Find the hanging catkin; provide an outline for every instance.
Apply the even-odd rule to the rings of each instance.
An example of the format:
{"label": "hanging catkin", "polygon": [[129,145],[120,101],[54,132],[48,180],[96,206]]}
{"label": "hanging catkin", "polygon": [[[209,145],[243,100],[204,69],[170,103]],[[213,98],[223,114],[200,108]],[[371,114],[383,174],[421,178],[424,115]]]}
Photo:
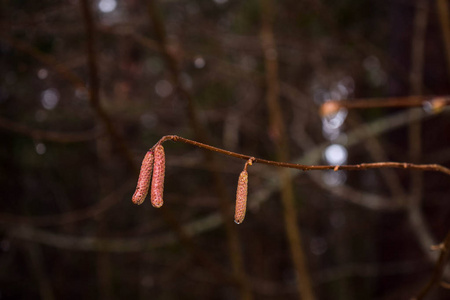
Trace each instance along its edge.
{"label": "hanging catkin", "polygon": [[255,161],[255,157],[251,157],[246,163],[243,170],[240,174],[238,181],[237,191],[236,193],[236,197],[235,218],[234,216],[235,223],[240,224],[242,223],[245,217],[247,204],[248,184],[248,174],[247,169],[248,165],[252,165],[253,161]]}
{"label": "hanging catkin", "polygon": [[141,168],[136,189],[136,190],[132,198],[132,203],[139,205],[143,203],[147,195],[150,184],[151,177],[153,166],[154,155],[152,150],[149,150],[146,154],[142,162]]}
{"label": "hanging catkin", "polygon": [[246,170],[243,170],[240,174],[238,181],[237,191],[236,196],[235,220],[235,223],[239,224],[242,223],[245,217],[246,211],[247,202],[248,184],[248,174]]}
{"label": "hanging catkin", "polygon": [[237,191],[236,196],[235,221],[235,223],[239,224],[242,223],[245,217],[246,211],[247,202],[248,182],[248,174],[246,170],[243,170],[240,174],[238,181]]}
{"label": "hanging catkin", "polygon": [[164,149],[162,145],[157,145],[154,151],[154,162],[153,175],[151,189],[151,202],[153,206],[158,208],[163,205],[163,192],[164,186],[165,164],[165,156]]}

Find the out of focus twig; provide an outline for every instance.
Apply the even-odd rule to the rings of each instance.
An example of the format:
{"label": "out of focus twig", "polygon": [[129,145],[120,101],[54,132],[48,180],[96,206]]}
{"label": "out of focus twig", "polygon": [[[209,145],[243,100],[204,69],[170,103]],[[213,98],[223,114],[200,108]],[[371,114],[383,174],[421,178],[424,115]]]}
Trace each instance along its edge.
{"label": "out of focus twig", "polygon": [[[261,25],[260,36],[262,48],[264,54],[265,76],[266,96],[265,94],[267,108],[269,116],[269,135],[273,143],[276,147],[276,155],[279,160],[285,161],[289,160],[289,144],[283,116],[280,103],[280,91],[278,55],[273,28],[277,1],[267,0],[260,0],[260,7]],[[298,221],[292,177],[289,171],[281,168],[279,172],[281,199],[283,206],[283,215],[285,223],[285,229],[290,248],[290,252],[296,274],[298,293],[299,299],[310,300],[315,299],[310,272],[308,267],[306,254],[304,248],[302,238],[302,234],[298,226]]]}
{"label": "out of focus twig", "polygon": [[440,22],[443,41],[444,45],[447,64],[447,75],[449,79],[449,83],[450,81],[450,16],[449,9],[448,0],[437,0],[436,7],[437,13],[439,16]]}
{"label": "out of focus twig", "polygon": [[29,226],[42,226],[63,225],[81,221],[91,218],[94,218],[106,211],[122,199],[125,193],[129,191],[135,183],[131,179],[126,182],[115,189],[97,203],[87,208],[54,215],[34,216],[24,216],[6,213],[0,213],[0,224],[4,224],[17,226],[19,224],[25,224]]}
{"label": "out of focus twig", "polygon": [[27,54],[50,67],[64,78],[73,84],[73,86],[81,90],[82,91],[86,91],[86,87],[84,82],[82,78],[75,73],[64,65],[57,61],[53,56],[46,54],[25,42],[7,36],[2,33],[0,35],[0,39],[12,47],[22,52]]}
{"label": "out of focus twig", "polygon": [[[411,67],[409,79],[410,87],[410,94],[419,95],[423,94],[424,89],[423,76],[425,56],[425,48],[426,30],[428,23],[429,5],[429,1],[425,0],[417,0],[415,8],[415,14],[413,24],[413,32],[411,44]],[[408,210],[408,220],[423,252],[433,264],[436,259],[435,253],[428,251],[430,245],[434,244],[435,242],[429,229],[423,214],[421,206],[423,194],[423,176],[422,172],[410,173],[409,190],[409,194],[407,206]],[[408,128],[409,158],[412,163],[417,163],[421,161],[422,151],[422,124],[418,120],[410,123]],[[408,111],[411,118],[420,113],[420,109],[415,108]]]}
{"label": "out of focus twig", "polygon": [[326,102],[321,106],[320,111],[321,115],[324,116],[332,115],[342,108],[353,109],[385,108],[392,107],[424,107],[424,108],[434,112],[439,112],[446,106],[450,105],[450,95],[443,95],[441,96],[419,96],[397,97],[374,98],[345,100],[331,100]]}
{"label": "out of focus twig", "polygon": [[5,119],[0,116],[0,127],[1,129],[21,134],[32,138],[36,140],[43,140],[52,142],[63,143],[74,143],[90,141],[95,139],[99,137],[102,133],[98,128],[90,130],[83,132],[60,132],[44,130],[35,129],[22,124]]}
{"label": "out of focus twig", "polygon": [[122,135],[119,132],[114,125],[112,120],[102,107],[100,100],[100,85],[98,73],[97,58],[95,46],[95,28],[92,14],[90,4],[87,0],[80,0],[82,11],[86,37],[86,47],[88,62],[88,70],[90,86],[89,85],[90,95],[90,102],[91,106],[106,129],[106,130],[111,138],[114,145],[117,146],[128,165],[134,172],[138,172],[137,166],[135,165],[131,154]]}
{"label": "out of focus twig", "polygon": [[432,275],[430,279],[413,300],[419,300],[424,299],[426,295],[430,292],[432,288],[440,283],[445,267],[446,263],[448,262],[450,251],[450,230],[443,242],[436,247],[436,248],[440,250],[440,253],[435,265],[435,268]]}
{"label": "out of focus twig", "polygon": [[[160,51],[170,72],[170,78],[178,93],[187,103],[187,112],[191,126],[197,139],[207,143],[209,139],[206,127],[201,123],[193,97],[183,85],[180,79],[180,71],[176,59],[173,54],[168,48],[167,41],[167,36],[162,18],[158,11],[154,0],[149,0],[149,14]],[[242,299],[251,300],[252,296],[251,289],[246,276],[242,254],[242,251],[238,236],[237,230],[228,215],[231,210],[224,182],[217,170],[217,162],[210,152],[205,153],[207,163],[213,176],[213,181],[217,196],[219,197],[221,211],[224,221],[225,228],[227,236],[230,258],[233,266],[233,274],[239,285]],[[186,236],[186,241],[190,240]],[[188,244],[192,244],[191,240]]]}
{"label": "out of focus twig", "polygon": [[40,299],[45,300],[51,300],[55,299],[55,297],[50,278],[49,277],[46,271],[43,257],[41,247],[42,246],[30,243],[25,244],[25,249],[28,255],[31,269],[37,282],[38,282]]}

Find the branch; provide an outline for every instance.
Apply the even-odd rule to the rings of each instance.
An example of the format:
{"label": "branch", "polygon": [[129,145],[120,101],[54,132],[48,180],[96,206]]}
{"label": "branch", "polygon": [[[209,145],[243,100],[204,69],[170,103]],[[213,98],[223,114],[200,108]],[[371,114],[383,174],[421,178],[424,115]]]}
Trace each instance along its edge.
{"label": "branch", "polygon": [[447,63],[447,67],[448,72],[447,75],[450,81],[450,18],[448,1],[446,0],[437,0],[437,4],[436,7],[437,13],[439,16],[442,35],[445,51]]}
{"label": "branch", "polygon": [[[371,169],[388,168],[410,169],[424,171],[431,171],[440,172],[450,176],[450,169],[438,164],[416,164],[404,162],[387,162],[365,163],[350,165],[307,165],[273,161],[259,158],[255,158],[253,162],[274,166],[301,170],[305,171],[320,170],[332,170],[336,171],[343,170],[350,170],[355,171]],[[166,135],[159,140],[152,149],[157,145],[169,140],[176,142],[180,141],[181,142],[193,145],[197,147],[220,153],[229,156],[241,159],[248,160],[254,156],[246,155],[226,150],[205,144],[174,135]]]}
{"label": "branch", "polygon": [[[52,247],[68,249],[75,251],[103,251],[120,253],[125,252],[137,252],[150,251],[156,248],[172,245],[177,242],[174,234],[170,232],[161,234],[155,237],[146,239],[139,238],[127,239],[101,239],[94,237],[77,237],[64,234],[48,232],[48,231],[27,226],[11,229],[6,233],[15,238],[36,242]],[[377,136],[381,134],[398,128],[414,120],[409,118],[407,112],[401,112],[397,114],[382,118],[354,129],[345,134],[345,139],[342,134],[335,142],[344,144],[348,147],[355,145],[371,136]],[[199,235],[217,228],[222,225],[223,221],[220,213],[212,213],[207,216],[189,222],[182,225],[183,230],[190,236]],[[252,194],[249,203],[250,209],[258,207],[268,199],[280,185],[279,181],[273,180],[275,176],[268,176],[272,180],[268,181],[264,188],[259,190]],[[301,157],[294,160],[299,163],[313,163],[320,160],[322,151],[330,144],[328,142],[319,145],[305,153]],[[417,116],[417,120],[428,118],[432,115],[423,113]],[[299,171],[295,170],[292,175],[297,175]],[[360,204],[364,206],[364,203],[357,203]]]}
{"label": "branch", "polygon": [[[104,125],[114,145],[118,145],[121,154],[132,170],[137,174],[138,168],[134,162],[129,149],[122,135],[118,132],[109,116],[102,107],[100,101],[100,89],[98,77],[98,72],[96,60],[94,32],[94,24],[89,2],[86,0],[80,0],[87,39],[87,50],[89,71],[89,75],[91,83],[90,90],[90,99],[91,105]],[[212,261],[206,257],[207,255],[197,247],[193,243],[191,238],[179,224],[173,216],[169,209],[162,210],[162,215],[165,220],[172,228],[184,246],[193,253],[196,258],[212,272],[219,280],[229,282],[228,278],[220,268]]]}
{"label": "branch", "polygon": [[[407,197],[406,196],[406,192],[401,184],[400,179],[398,175],[394,170],[390,169],[380,169],[380,173],[384,181],[392,196],[396,201],[396,205],[401,207],[405,205]],[[373,161],[388,161],[388,156],[380,140],[370,135],[364,144],[367,150]],[[357,115],[347,117],[347,119],[349,124],[353,124],[354,128],[355,127],[361,126],[362,122]]]}
{"label": "branch", "polygon": [[[273,29],[276,16],[276,5],[277,1],[269,0],[260,0],[259,5],[261,22],[260,35],[261,45],[264,56],[265,84],[266,89],[265,93],[266,105],[269,116],[269,136],[276,148],[275,152],[278,160],[289,160],[289,139],[286,128],[280,102],[280,88],[278,54],[275,35]],[[287,169],[279,170],[278,177],[281,183],[280,187],[281,199],[286,236],[288,240],[289,248],[293,265],[296,275],[298,294],[298,298],[306,300],[316,300],[306,254],[302,239],[302,233],[299,228],[299,223],[295,201],[293,178]]]}
{"label": "branch", "polygon": [[336,113],[340,108],[355,109],[382,108],[393,107],[423,107],[435,112],[439,112],[446,106],[450,104],[450,95],[443,95],[441,96],[419,96],[375,98],[344,100],[331,100],[324,103],[320,109],[320,114],[323,116],[327,116]]}
{"label": "branch", "polygon": [[83,142],[93,140],[99,137],[103,133],[98,128],[89,130],[84,132],[75,133],[63,132],[50,131],[35,129],[0,117],[0,128],[27,136],[29,136],[36,140],[44,140],[53,142],[64,143],[72,143]]}
{"label": "branch", "polygon": [[28,257],[31,270],[39,287],[39,294],[41,299],[46,300],[55,300],[54,290],[52,286],[52,282],[49,277],[45,269],[45,263],[41,247],[35,244],[25,244],[24,248]]}
{"label": "branch", "polygon": [[134,183],[132,179],[130,179],[101,200],[97,203],[89,207],[82,209],[59,214],[39,216],[25,216],[6,213],[0,213],[0,224],[6,224],[12,226],[16,226],[19,224],[24,224],[36,226],[46,226],[63,225],[81,221],[89,218],[93,218],[108,210],[122,198],[124,194],[128,192]]}
{"label": "branch", "polygon": [[[208,132],[198,115],[196,106],[193,98],[191,94],[183,85],[180,79],[180,71],[175,57],[168,49],[166,32],[164,26],[164,22],[162,18],[159,14],[154,0],[149,0],[149,14],[154,30],[160,51],[170,72],[171,80],[178,93],[187,103],[187,112],[191,126],[197,139],[202,141],[208,143]],[[253,299],[245,271],[241,247],[236,227],[234,227],[231,219],[227,218],[231,207],[228,201],[227,191],[222,178],[216,168],[217,163],[214,157],[210,152],[205,153],[206,160],[212,174],[215,189],[220,201],[220,208],[224,219],[224,223],[227,236],[230,258],[233,268],[234,277],[239,284],[242,299],[248,300]],[[186,242],[192,244],[191,240],[187,238]]]}
{"label": "branch", "polygon": [[436,263],[434,271],[432,276],[428,282],[422,289],[419,293],[417,297],[413,298],[413,300],[420,300],[424,298],[435,285],[438,285],[441,280],[444,271],[445,265],[449,259],[450,249],[450,231],[449,231],[444,241],[439,245],[434,248],[440,249],[440,254]]}
{"label": "branch", "polygon": [[26,43],[1,34],[0,39],[12,47],[20,51],[29,55],[39,61],[48,66],[58,73],[64,78],[70,82],[71,82],[74,87],[83,91],[86,91],[84,80],[78,76],[78,75],[63,64],[59,63],[53,56],[46,54]]}
{"label": "branch", "polygon": [[[392,200],[372,193],[367,193],[353,188],[347,185],[335,186],[331,186],[325,183],[319,173],[315,172],[308,172],[309,176],[318,186],[332,194],[342,199],[361,206],[374,210],[389,210],[391,211],[398,210],[404,207],[404,203],[401,199],[406,199],[397,175],[393,169],[380,169],[381,174],[394,197],[399,200],[393,202]],[[317,145],[306,131],[303,124],[303,126],[298,126],[291,128],[291,131],[296,133],[293,137],[298,147],[304,151],[316,148]],[[371,134],[367,134],[367,138],[364,144],[374,161],[383,161],[387,160],[385,153],[377,138]],[[294,120],[298,122],[303,119],[299,114],[304,114],[305,110],[299,108],[295,110]],[[363,123],[358,122],[355,115],[353,118],[348,119],[349,123],[354,123],[353,128],[359,128]]]}
{"label": "branch", "polygon": [[90,93],[90,104],[100,120],[106,128],[106,130],[110,137],[114,145],[118,146],[120,152],[131,169],[136,172],[138,171],[129,149],[126,145],[124,138],[117,130],[108,114],[103,109],[100,102],[100,84],[98,74],[97,60],[95,46],[95,31],[93,18],[90,6],[90,2],[87,0],[80,0],[87,41],[86,46],[88,61],[88,69],[90,85],[89,89]]}
{"label": "branch", "polygon": [[66,249],[72,251],[94,251],[118,253],[140,252],[149,251],[159,247],[171,245],[177,242],[174,234],[170,233],[160,235],[155,238],[130,238],[126,239],[116,238],[101,238],[93,236],[89,237],[79,237],[62,233],[55,233],[47,230],[35,228],[30,226],[19,226],[6,232],[7,234],[13,238],[17,238],[28,241],[40,243],[49,246],[62,249]]}
{"label": "branch", "polygon": [[[416,3],[411,44],[411,65],[409,78],[410,94],[421,95],[424,90],[424,73],[426,29],[428,25],[429,3],[427,0],[418,0]],[[421,204],[424,186],[422,173],[412,173],[409,182],[409,194],[407,206],[408,220],[423,252],[433,264],[438,257],[434,253],[429,251],[429,246],[435,243],[434,239],[427,225],[422,211]],[[422,123],[418,121],[414,121],[409,124],[408,131],[408,153],[410,161],[414,163],[421,161],[422,155]],[[420,112],[420,109],[412,109],[408,112],[412,118]],[[431,107],[439,100],[433,100]]]}

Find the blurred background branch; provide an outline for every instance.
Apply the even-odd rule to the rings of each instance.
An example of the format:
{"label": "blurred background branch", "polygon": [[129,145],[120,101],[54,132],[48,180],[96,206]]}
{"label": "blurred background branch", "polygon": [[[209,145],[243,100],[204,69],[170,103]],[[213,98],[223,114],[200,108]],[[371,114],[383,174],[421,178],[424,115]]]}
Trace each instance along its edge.
{"label": "blurred background branch", "polygon": [[[252,296],[245,272],[243,258],[241,253],[242,251],[236,227],[234,227],[230,217],[231,207],[225,186],[217,167],[217,163],[213,155],[209,152],[205,152],[206,163],[213,176],[213,181],[217,197],[219,198],[221,211],[227,235],[229,254],[232,264],[234,277],[240,286],[241,298],[248,300],[252,299]],[[209,135],[205,127],[200,120],[197,107],[192,96],[183,85],[181,81],[176,59],[167,47],[167,40],[164,23],[156,7],[155,0],[149,0],[149,14],[161,53],[170,72],[171,80],[182,100],[186,101],[186,110],[192,130],[197,139],[208,144]]]}

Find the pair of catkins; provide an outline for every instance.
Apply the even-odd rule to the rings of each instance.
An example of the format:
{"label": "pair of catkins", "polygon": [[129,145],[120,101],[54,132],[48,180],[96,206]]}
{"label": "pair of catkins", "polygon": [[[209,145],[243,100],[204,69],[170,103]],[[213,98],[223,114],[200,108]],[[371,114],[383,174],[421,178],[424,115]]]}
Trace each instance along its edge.
{"label": "pair of catkins", "polygon": [[[150,149],[145,156],[142,163],[136,190],[132,198],[132,202],[138,205],[142,204],[147,196],[151,181],[151,202],[153,206],[158,208],[163,205],[164,176],[165,174],[165,153],[162,145],[158,144],[154,149]],[[247,166],[252,164],[255,159],[252,157],[246,162],[244,169],[240,174],[238,181],[236,196],[236,203],[234,221],[238,224],[242,223],[245,217],[247,204],[248,182],[248,177]]]}
{"label": "pair of catkins", "polygon": [[143,203],[148,193],[151,180],[151,202],[153,206],[158,208],[163,205],[163,192],[164,186],[165,164],[165,153],[162,145],[157,145],[154,150],[150,149],[146,154],[142,162],[141,168],[137,185],[136,190],[132,198],[133,203],[139,205]]}

